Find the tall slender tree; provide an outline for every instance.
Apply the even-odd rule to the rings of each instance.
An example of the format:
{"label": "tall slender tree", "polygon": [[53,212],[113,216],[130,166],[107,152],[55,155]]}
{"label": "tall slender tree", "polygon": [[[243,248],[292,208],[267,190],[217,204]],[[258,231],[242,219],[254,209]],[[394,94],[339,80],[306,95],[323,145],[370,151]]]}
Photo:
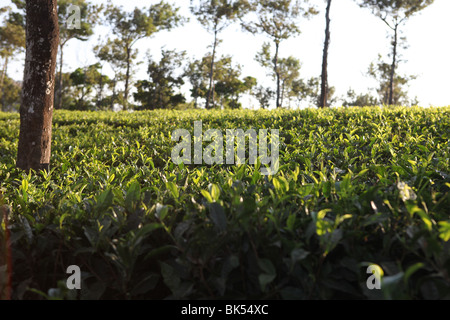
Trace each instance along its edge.
{"label": "tall slender tree", "polygon": [[244,29],[254,34],[259,33],[267,35],[273,42],[275,46],[275,55],[273,59],[273,67],[276,78],[276,107],[281,108],[281,80],[279,68],[279,52],[281,42],[285,40],[300,34],[300,29],[298,25],[298,19],[302,16],[306,18],[318,13],[314,7],[309,5],[309,0],[280,0],[276,1],[268,0],[254,0],[250,2],[252,10],[255,14],[254,19],[250,19],[242,23]]}
{"label": "tall slender tree", "polygon": [[20,109],[20,130],[17,160],[17,167],[24,170],[49,170],[51,151],[52,125],[56,61],[59,39],[59,30],[57,10],[57,0],[26,0],[26,55],[22,97],[22,103]]}
{"label": "tall slender tree", "polygon": [[214,71],[216,59],[216,50],[220,42],[218,36],[222,31],[239,18],[243,17],[249,8],[249,1],[239,0],[191,0],[191,11],[197,18],[200,23],[205,27],[207,31],[213,34],[212,55],[210,70],[208,93],[206,103],[206,109],[213,108],[215,104],[214,97]]}
{"label": "tall slender tree", "polygon": [[391,43],[392,47],[392,51],[391,55],[392,61],[390,68],[389,92],[388,97],[388,104],[392,105],[394,101],[394,86],[396,70],[398,63],[398,49],[401,30],[400,27],[412,16],[432,4],[435,0],[359,0],[359,4],[361,7],[368,8],[387,25],[392,32],[392,39]]}
{"label": "tall slender tree", "polygon": [[[59,0],[58,7],[58,17],[60,24],[59,60],[59,68],[56,99],[55,107],[61,110],[63,98],[62,95],[63,83],[62,72],[64,60],[64,49],[68,42],[74,39],[81,41],[86,41],[94,34],[93,30],[95,25],[98,20],[100,11],[102,10],[102,6],[93,5],[85,0]],[[73,14],[77,20],[79,18],[79,21],[72,19]]]}
{"label": "tall slender tree", "polygon": [[2,58],[3,62],[0,78],[0,86],[1,106],[2,110],[5,106],[5,99],[6,95],[4,83],[7,78],[8,66],[11,59],[25,48],[25,24],[22,16],[21,15],[11,11],[10,8],[3,8],[2,11],[6,11],[7,15],[2,26],[0,26],[0,58]]}
{"label": "tall slender tree", "polygon": [[[256,79],[252,77],[246,77],[241,80],[241,67],[239,64],[235,65],[232,60],[232,56],[221,56],[220,58],[216,58],[215,67],[214,89],[216,98],[222,108],[240,108],[239,99],[241,95],[251,90],[256,84]],[[185,74],[192,86],[191,95],[195,101],[195,106],[197,107],[199,98],[206,100],[208,95],[209,69],[212,58],[210,53],[200,60],[196,60],[190,63],[185,70]]]}
{"label": "tall slender tree", "polygon": [[148,110],[174,108],[178,105],[185,102],[184,96],[180,93],[176,93],[177,88],[178,90],[184,83],[183,74],[176,73],[182,66],[186,58],[186,51],[179,52],[172,50],[165,50],[163,49],[161,53],[162,56],[159,62],[155,61],[149,56],[149,62],[147,71],[149,76],[149,80],[144,80],[138,81],[136,87],[137,91],[134,95],[135,100],[141,103],[140,109],[146,109]]}
{"label": "tall slender tree", "polygon": [[[112,91],[112,95],[109,100],[110,104],[110,109],[114,111],[114,106],[116,102],[121,95],[117,93],[117,83],[125,79],[125,74],[124,72],[127,68],[127,53],[123,50],[122,43],[119,38],[114,40],[108,39],[105,43],[101,43],[94,47],[94,51],[97,58],[104,62],[108,63],[114,74],[114,76],[111,80],[109,84]],[[133,52],[130,58],[133,60],[137,57],[137,52]]]}
{"label": "tall slender tree", "polygon": [[325,19],[326,17],[325,39],[323,53],[322,69],[321,80],[321,91],[319,105],[320,108],[324,108],[328,106],[329,102],[328,101],[328,93],[329,89],[328,76],[328,61],[329,47],[331,35],[330,28],[331,21],[330,16],[331,6],[332,0],[326,0],[327,5],[326,8]]}
{"label": "tall slender tree", "polygon": [[[403,105],[417,105],[417,98],[410,98],[407,89],[411,81],[415,80],[418,76],[414,75],[403,75],[396,71],[393,81],[393,90],[391,94],[391,74],[392,67],[389,62],[384,62],[382,57],[380,54],[377,62],[371,63],[367,75],[372,78],[378,83],[378,87],[375,88],[378,94],[380,103],[384,104]],[[392,103],[388,102],[392,96]]]}
{"label": "tall slender tree", "polygon": [[256,54],[255,60],[260,63],[263,67],[267,68],[269,72],[268,75],[280,82],[279,83],[280,85],[279,107],[283,107],[283,103],[285,100],[285,98],[289,98],[293,83],[299,78],[301,65],[299,60],[291,56],[287,58],[277,58],[277,72],[274,71],[273,64],[272,54],[270,50],[270,43],[265,42],[262,47],[261,51]]}
{"label": "tall slender tree", "polygon": [[136,8],[131,12],[127,12],[121,7],[114,6],[109,2],[105,12],[107,22],[112,28],[113,32],[117,37],[109,43],[113,43],[122,48],[125,56],[125,79],[124,100],[123,107],[125,111],[128,107],[128,100],[130,92],[132,69],[133,62],[138,52],[134,47],[139,40],[150,37],[157,32],[164,30],[170,30],[184,23],[184,18],[178,14],[179,8],[175,8],[169,4],[162,1],[147,8]]}

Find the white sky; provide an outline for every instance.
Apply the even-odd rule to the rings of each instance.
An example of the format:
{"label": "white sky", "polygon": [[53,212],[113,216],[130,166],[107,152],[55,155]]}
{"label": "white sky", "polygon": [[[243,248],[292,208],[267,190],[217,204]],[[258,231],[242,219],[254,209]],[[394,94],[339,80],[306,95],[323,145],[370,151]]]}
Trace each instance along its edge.
{"label": "white sky", "polygon": [[[331,15],[331,43],[329,57],[329,84],[336,87],[338,97],[345,95],[349,88],[353,88],[356,92],[366,92],[377,85],[365,75],[371,62],[377,61],[378,54],[386,55],[390,49],[390,33],[386,25],[368,10],[359,8],[354,0],[333,0]],[[448,33],[450,29],[450,0],[436,0],[433,4],[409,20],[403,28],[409,48],[400,52],[407,61],[399,66],[399,72],[419,76],[417,80],[412,81],[409,92],[411,97],[417,96],[422,106],[444,106],[450,104],[450,39]],[[137,67],[136,79],[147,79],[145,53],[149,50],[154,58],[159,59],[161,48],[181,50],[186,50],[189,58],[200,58],[210,51],[209,46],[212,42],[212,36],[206,32],[189,12],[189,0],[167,1],[181,8],[181,13],[191,18],[189,23],[170,32],[161,32],[148,39],[141,40],[137,43],[140,53],[137,61],[144,62]],[[315,76],[320,76],[321,69],[325,22],[324,14],[325,0],[311,0],[321,12],[310,20],[300,19],[299,24],[302,34],[298,37],[287,40],[280,45],[280,56],[285,57],[292,55],[302,62],[301,77],[306,79]],[[260,84],[271,85],[271,80],[266,77],[266,72],[254,59],[256,52],[260,50],[262,43],[269,40],[262,35],[254,35],[244,32],[237,24],[229,27],[219,36],[223,41],[218,49],[218,55],[232,55],[234,63],[242,64],[242,76],[255,76]],[[71,40],[64,50],[65,60],[64,71],[71,71],[79,67],[97,62],[92,52],[92,48],[98,41],[101,30],[87,42]],[[115,5],[123,5],[125,9],[131,10],[136,6],[143,7],[159,2],[159,0],[140,1],[112,0]],[[19,81],[23,73],[23,57],[19,57],[17,62],[10,67],[9,75]],[[0,0],[1,6],[10,5],[10,0]],[[101,0],[93,0],[95,4]]]}

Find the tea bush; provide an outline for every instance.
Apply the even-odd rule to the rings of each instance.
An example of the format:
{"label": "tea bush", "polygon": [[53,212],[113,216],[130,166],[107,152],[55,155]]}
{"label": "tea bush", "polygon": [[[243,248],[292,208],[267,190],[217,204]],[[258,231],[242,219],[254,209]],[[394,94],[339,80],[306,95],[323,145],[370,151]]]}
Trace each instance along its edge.
{"label": "tea bush", "polygon": [[[19,115],[0,113],[0,278],[0,287],[5,293],[8,274],[12,276],[12,299],[372,299],[450,299],[450,183],[449,160],[450,108],[342,108],[325,110],[273,111],[157,111],[128,113],[55,111],[51,171],[25,174],[14,167],[19,133]],[[192,130],[196,120],[202,120],[204,129],[280,129],[280,169],[275,176],[260,175],[260,161],[255,165],[175,165],[171,159],[171,134],[176,129]],[[82,290],[76,291],[66,289],[67,268],[77,264],[82,270]],[[368,290],[368,265],[378,265],[383,271],[381,290]],[[8,251],[13,270],[8,270]]]}

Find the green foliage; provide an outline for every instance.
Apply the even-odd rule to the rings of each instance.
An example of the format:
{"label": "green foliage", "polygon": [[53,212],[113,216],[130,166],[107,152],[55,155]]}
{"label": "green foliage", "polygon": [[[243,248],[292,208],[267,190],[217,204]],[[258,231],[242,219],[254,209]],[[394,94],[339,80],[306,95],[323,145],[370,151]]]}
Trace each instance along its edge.
{"label": "green foliage", "polygon": [[5,111],[10,110],[17,110],[20,102],[19,95],[20,97],[20,85],[12,79],[8,77],[8,67],[10,60],[14,59],[16,55],[24,50],[25,46],[25,26],[23,16],[16,12],[12,11],[10,7],[4,7],[0,12],[1,13],[6,13],[6,17],[0,16],[3,20],[0,26],[0,57],[2,60],[2,69],[0,72],[0,98],[1,110]]}
{"label": "green foliage", "polygon": [[102,101],[99,101],[99,92],[94,97],[92,94],[96,88],[99,91],[103,89],[102,87],[110,81],[108,77],[100,73],[101,64],[97,63],[98,64],[91,65],[85,68],[79,68],[70,74],[70,95],[74,99],[68,104],[63,106],[67,109],[76,110],[93,110],[101,105]]}
{"label": "green foliage", "polygon": [[[302,102],[306,101],[310,105],[318,105],[320,98],[320,78],[316,77],[313,77],[305,80],[303,79],[298,79],[293,81],[291,90],[289,93],[289,98],[293,99],[297,99],[298,102]],[[335,103],[337,99],[334,95],[335,95],[335,87],[329,85],[328,90],[328,103],[331,104]]]}
{"label": "green foliage", "polygon": [[[380,55],[378,61],[379,62],[371,64],[368,71],[368,75],[374,79],[379,83],[379,87],[377,88],[377,92],[379,97],[379,101],[384,104],[389,104],[389,90],[391,69],[392,69],[391,65],[383,61]],[[418,77],[411,75],[401,75],[396,73],[393,80],[393,105],[417,105],[417,101],[413,101],[408,97],[407,86],[414,80]]]}
{"label": "green foliage", "polygon": [[211,33],[219,33],[238,19],[243,17],[248,11],[250,7],[248,1],[244,0],[236,0],[232,1],[228,0],[216,0],[212,1],[208,0],[190,0],[190,10],[197,18],[200,23]]}
{"label": "green foliage", "polygon": [[[58,19],[60,22],[60,46],[64,47],[66,43],[72,39],[77,39],[81,41],[87,41],[93,34],[95,25],[99,20],[99,14],[103,7],[104,6],[96,6],[85,0],[58,0]],[[67,23],[71,13],[68,9],[72,6],[77,6],[80,10],[80,22],[79,28],[74,28]]]}
{"label": "green foliage", "polygon": [[[214,62],[214,72],[213,89],[214,93],[217,97],[218,103],[221,107],[235,109],[241,108],[241,104],[239,100],[242,94],[249,92],[256,86],[257,82],[255,78],[248,76],[241,80],[241,65],[233,65],[232,57],[228,56],[224,56]],[[196,60],[190,63],[187,67],[185,74],[189,80],[192,86],[191,95],[195,100],[196,107],[198,105],[198,99],[207,99],[208,93],[208,82],[210,78],[210,67],[212,60],[212,55],[207,55],[200,60]]]}
{"label": "green foliage", "polygon": [[[242,23],[243,28],[249,32],[254,34],[261,33],[269,37],[275,45],[275,54],[273,59],[270,59],[270,44],[265,42],[261,52],[257,54],[256,59],[264,67],[271,67],[273,71],[273,76],[276,81],[276,107],[281,109],[284,90],[282,83],[286,81],[287,77],[295,78],[300,66],[294,58],[289,58],[280,62],[279,55],[280,44],[283,40],[300,35],[300,29],[298,25],[298,19],[300,16],[307,17],[318,13],[313,6],[309,6],[308,1],[292,1],[290,0],[276,1],[256,0],[250,1],[253,14],[253,17]],[[284,74],[280,64],[286,67],[290,64],[291,68],[288,75]],[[262,97],[268,97],[264,93]],[[293,65],[293,61],[297,66]]]}
{"label": "green foliage", "polygon": [[403,20],[408,18],[432,4],[435,0],[360,0],[358,4],[362,7],[366,7],[372,10],[374,14],[378,16],[383,19],[386,19],[388,15],[393,18],[397,21]]}
{"label": "green foliage", "polygon": [[241,73],[240,69],[234,69],[230,67],[216,84],[215,86],[215,90],[220,100],[220,104],[225,108],[238,109],[242,108],[242,105],[239,101],[242,94],[249,92],[255,87],[257,83],[257,79],[253,77],[248,76],[241,80],[239,78]]}
{"label": "green foliage", "polygon": [[5,76],[3,84],[2,91],[0,91],[0,103],[2,111],[18,111],[20,107],[21,84],[15,81],[7,76]]}
{"label": "green foliage", "polygon": [[[123,49],[123,43],[118,39],[113,40],[109,39],[104,43],[102,43],[94,47],[95,55],[103,62],[107,62],[113,71],[114,77],[107,83],[112,91],[112,95],[104,100],[110,100],[105,102],[110,106],[109,110],[114,110],[114,104],[122,102],[123,92],[117,89],[117,84],[125,79],[125,70],[127,67],[127,53]],[[136,59],[137,55],[137,52],[133,52],[130,56],[131,60]]]}
{"label": "green foliage", "polygon": [[300,33],[300,29],[298,25],[298,18],[303,17],[309,17],[318,13],[314,7],[309,5],[308,1],[300,1],[284,0],[280,1],[262,0],[255,0],[250,1],[251,11],[255,14],[243,23],[243,27],[248,31],[254,34],[259,33],[264,33],[274,41],[280,43],[281,41],[297,35]]}
{"label": "green foliage", "polygon": [[[292,56],[285,58],[277,58],[277,68],[273,68],[274,62],[270,48],[270,43],[267,42],[263,44],[261,51],[257,53],[255,60],[268,70],[268,74],[273,80],[279,79],[280,99],[280,107],[286,106],[291,107],[291,100],[298,102],[306,101],[310,104],[317,104],[320,96],[320,78],[311,78],[307,80],[301,79],[300,76],[301,64],[299,60]],[[256,92],[256,97],[263,109],[266,108],[273,95],[272,90],[270,89],[259,88]],[[330,102],[334,102],[333,95],[335,91],[335,87],[330,87],[328,95]]]}
{"label": "green foliage", "polygon": [[[16,114],[0,113],[0,216],[7,210],[12,252],[14,299],[362,299],[445,299],[450,297],[450,234],[448,209],[450,205],[449,139],[450,108],[389,107],[385,108],[354,108],[259,111],[206,110],[83,113],[84,112],[55,111],[51,172],[25,174],[14,167],[20,117]],[[224,166],[175,165],[170,159],[172,130],[183,128],[192,131],[194,120],[203,120],[204,129],[249,128],[280,128],[280,169],[275,176],[261,176],[258,165]],[[66,268],[74,264],[80,266],[82,273],[82,291],[66,291]],[[372,291],[366,287],[368,265],[377,265],[383,270],[382,290]],[[0,225],[0,239],[5,236],[5,223]],[[4,262],[0,254],[0,269]]]}
{"label": "green foliage", "polygon": [[8,15],[0,28],[0,56],[4,58],[8,56],[9,57],[13,55],[19,51],[25,49],[25,27],[23,17],[19,14],[10,10],[7,11]]}
{"label": "green foliage", "polygon": [[396,75],[396,71],[400,55],[398,46],[402,43],[406,41],[406,38],[400,37],[401,31],[400,26],[404,24],[410,17],[432,4],[435,0],[361,0],[358,4],[362,7],[368,8],[388,26],[393,33],[391,42],[392,48],[390,55],[392,62],[390,65],[380,61],[376,68],[371,67],[370,74],[375,77],[377,73],[381,73],[380,90],[387,90],[383,93],[379,93],[383,102],[389,105],[394,105],[398,104],[400,100],[404,98],[401,86],[408,82],[408,78]]}
{"label": "green foliage", "polygon": [[168,50],[162,50],[162,59],[158,62],[150,60],[148,67],[148,72],[150,80],[144,80],[138,81],[136,87],[138,92],[134,94],[134,99],[142,105],[137,109],[149,110],[175,108],[177,105],[185,103],[185,97],[181,94],[176,94],[175,90],[180,88],[184,84],[183,75],[176,75],[176,70],[182,66],[186,55],[185,52],[177,53],[179,52]]}
{"label": "green foliage", "polygon": [[[221,43],[217,36],[232,23],[241,18],[246,14],[249,8],[249,4],[247,0],[239,0],[235,1],[223,0],[216,0],[212,1],[206,0],[198,0],[200,1],[191,0],[190,11],[196,16],[198,20],[206,29],[206,30],[214,35],[212,50],[209,67],[209,83],[206,98],[206,110],[215,107],[215,93],[214,82],[217,76],[216,65],[215,67],[217,46]],[[239,106],[234,102],[232,108],[238,108]],[[195,87],[193,91],[198,91]]]}
{"label": "green foliage", "polygon": [[127,12],[121,7],[113,6],[110,1],[105,11],[105,17],[107,21],[111,26],[115,34],[119,36],[130,46],[139,40],[152,35],[157,32],[164,30],[170,30],[184,22],[181,16],[178,15],[178,8],[175,8],[163,1],[162,1],[147,8],[140,9],[136,7],[132,12]]}
{"label": "green foliage", "polygon": [[342,105],[345,106],[356,106],[360,107],[369,106],[375,106],[380,104],[378,99],[370,94],[369,93],[363,94],[357,94],[354,90],[350,89],[349,89],[347,93],[347,96],[344,101]]}
{"label": "green foliage", "polygon": [[183,17],[178,14],[179,8],[176,8],[169,4],[162,1],[149,7],[141,9],[137,7],[132,12],[127,12],[121,7],[114,6],[109,1],[104,13],[106,22],[111,28],[113,33],[116,37],[109,39],[105,43],[98,45],[95,49],[99,58],[103,61],[110,63],[116,75],[114,83],[123,79],[125,83],[123,94],[122,105],[125,110],[128,108],[128,97],[132,83],[133,65],[138,53],[138,49],[133,48],[139,40],[150,37],[156,33],[165,30],[170,30],[184,23]]}
{"label": "green foliage", "polygon": [[262,109],[268,109],[273,98],[275,93],[274,92],[271,88],[266,88],[262,86],[257,86],[253,91],[253,95],[259,103],[259,107]]}

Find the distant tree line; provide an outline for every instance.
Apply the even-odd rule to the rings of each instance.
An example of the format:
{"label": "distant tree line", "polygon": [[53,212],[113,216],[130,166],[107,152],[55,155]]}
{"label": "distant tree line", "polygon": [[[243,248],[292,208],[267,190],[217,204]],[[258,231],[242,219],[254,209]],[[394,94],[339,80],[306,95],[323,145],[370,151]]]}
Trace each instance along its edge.
{"label": "distant tree line", "polygon": [[[328,84],[328,62],[332,26],[332,0],[324,0],[322,9],[310,4],[308,0],[190,0],[190,11],[211,36],[209,48],[202,59],[190,60],[187,53],[162,49],[160,60],[147,53],[147,79],[135,80],[136,60],[139,52],[137,42],[143,41],[164,30],[169,31],[184,25],[189,19],[180,14],[179,8],[164,1],[145,7],[138,7],[129,12],[109,1],[101,5],[95,5],[85,0],[58,0],[58,17],[60,29],[54,96],[54,108],[59,109],[86,110],[142,110],[197,107],[238,109],[243,107],[242,98],[245,94],[253,96],[261,108],[267,108],[273,103],[277,108],[297,106],[302,101],[312,106],[327,107],[339,100],[346,106],[413,104],[418,102],[408,96],[407,86],[416,76],[399,74],[397,70],[402,60],[402,52],[407,48],[406,39],[402,34],[402,27],[410,17],[432,4],[434,0],[355,0],[361,8],[368,9],[375,15],[392,31],[390,61],[385,61],[382,56],[368,67],[367,74],[378,82],[375,95],[368,93],[357,93],[350,89],[345,97],[337,97],[333,86]],[[8,76],[8,64],[25,51],[26,9],[25,0],[12,0],[12,6],[0,8],[0,57],[1,61],[0,80],[0,106],[3,111],[18,110],[21,102],[21,82],[15,81]],[[324,10],[326,25],[322,69],[316,78],[304,79],[301,75],[301,61],[293,56],[286,57],[282,55],[285,40],[300,35],[302,22],[319,13],[319,8]],[[239,24],[243,31],[266,36],[267,40],[255,54],[255,60],[265,69],[273,84],[266,87],[255,78],[241,73],[242,67],[229,56],[220,55],[221,33],[232,24]],[[97,25],[108,26],[111,31],[108,37],[99,40],[93,51],[98,60],[95,64],[80,67],[63,73],[64,51],[68,43],[74,39],[86,41],[93,37]],[[75,5],[80,10],[81,24],[73,29],[66,21]],[[190,97],[186,97],[182,92],[183,85],[190,85]],[[104,71],[106,64],[113,72],[113,76],[107,76]]]}

